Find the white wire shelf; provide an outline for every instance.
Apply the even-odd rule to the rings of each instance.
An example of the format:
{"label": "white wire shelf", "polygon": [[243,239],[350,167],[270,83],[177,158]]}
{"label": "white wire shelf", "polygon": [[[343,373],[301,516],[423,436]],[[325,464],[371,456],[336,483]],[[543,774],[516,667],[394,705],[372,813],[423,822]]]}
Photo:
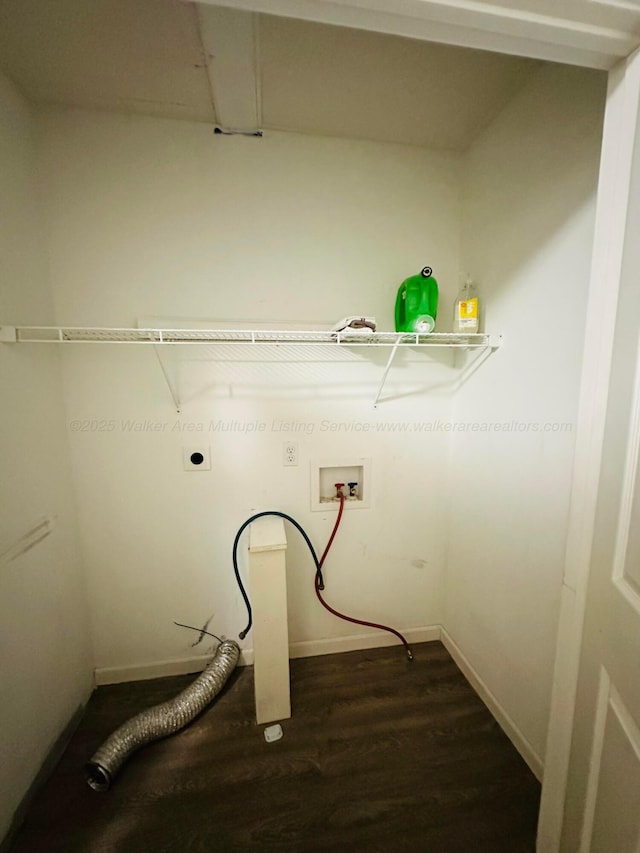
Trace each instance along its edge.
{"label": "white wire shelf", "polygon": [[476,334],[383,332],[344,330],[339,332],[328,330],[265,330],[128,328],[51,326],[0,326],[0,343],[89,344],[133,344],[154,345],[160,366],[177,410],[180,411],[180,395],[157,349],[166,346],[188,345],[261,346],[285,347],[305,345],[337,347],[389,347],[389,353],[374,400],[374,407],[379,402],[385,382],[399,348],[446,348],[454,350],[484,350],[491,353],[502,345],[502,336],[482,333]]}
{"label": "white wire shelf", "polygon": [[11,343],[98,343],[164,345],[189,344],[291,345],[304,344],[399,347],[439,347],[473,349],[498,349],[503,340],[500,335],[439,333],[425,334],[400,332],[309,331],[269,330],[122,328],[45,326],[1,326],[0,331],[0,342]]}

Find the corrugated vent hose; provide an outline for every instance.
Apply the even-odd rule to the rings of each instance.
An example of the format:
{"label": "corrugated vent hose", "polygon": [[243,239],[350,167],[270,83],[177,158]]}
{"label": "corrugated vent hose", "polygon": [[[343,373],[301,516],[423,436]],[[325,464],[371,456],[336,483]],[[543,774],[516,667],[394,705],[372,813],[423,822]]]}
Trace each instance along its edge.
{"label": "corrugated vent hose", "polygon": [[85,767],[86,782],[96,791],[107,791],[119,769],[134,751],[146,744],[178,732],[194,719],[213,699],[222,689],[238,662],[240,651],[238,644],[232,640],[223,640],[218,647],[214,657],[203,672],[186,688],[174,698],[144,711],[133,717],[114,731],[95,753]]}

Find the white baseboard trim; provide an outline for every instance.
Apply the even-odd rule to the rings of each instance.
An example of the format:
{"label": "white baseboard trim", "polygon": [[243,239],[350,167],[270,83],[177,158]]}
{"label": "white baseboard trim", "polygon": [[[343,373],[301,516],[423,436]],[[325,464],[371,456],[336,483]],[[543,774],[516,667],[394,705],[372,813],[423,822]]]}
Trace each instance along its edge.
{"label": "white baseboard trim", "polygon": [[494,717],[520,754],[538,780],[542,781],[544,765],[542,760],[508,714],[503,708],[448,632],[442,626],[440,639],[447,650],[457,665]]}
{"label": "white baseboard trim", "polygon": [[[170,676],[198,673],[202,671],[212,659],[213,654],[203,656],[196,656],[183,659],[170,659],[144,664],[115,667],[100,667],[95,669],[95,682],[96,686],[159,678]],[[240,666],[253,664],[253,649],[241,651],[239,663]]]}
{"label": "white baseboard trim", "polygon": [[[290,658],[298,658],[315,656],[396,645],[400,645],[400,641],[388,632],[377,631],[373,633],[361,634],[317,640],[303,641],[291,643],[289,647]],[[410,644],[415,643],[426,642],[440,639],[440,625],[400,630]]]}
{"label": "white baseboard trim", "polygon": [[[212,655],[191,657],[183,659],[170,659],[144,664],[95,668],[95,684],[98,686],[201,672],[210,661]],[[324,639],[291,643],[289,647],[291,658],[298,658],[388,646],[399,644],[398,640],[387,632],[378,631],[371,633]],[[440,639],[440,625],[408,629],[402,632],[410,644]],[[241,652],[239,666],[252,665],[254,658],[253,649],[246,649]]]}

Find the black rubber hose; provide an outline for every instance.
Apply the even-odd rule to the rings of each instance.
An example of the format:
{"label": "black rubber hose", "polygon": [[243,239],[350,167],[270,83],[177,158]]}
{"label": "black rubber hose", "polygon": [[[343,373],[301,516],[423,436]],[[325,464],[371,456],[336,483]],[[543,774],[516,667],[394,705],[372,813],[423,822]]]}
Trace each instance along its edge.
{"label": "black rubber hose", "polygon": [[240,576],[237,561],[237,550],[239,541],[242,534],[248,525],[260,517],[269,516],[275,516],[280,517],[291,522],[302,535],[311,553],[316,569],[316,583],[320,590],[324,589],[324,583],[321,569],[321,565],[314,548],[306,532],[296,520],[285,513],[278,511],[263,511],[252,516],[245,521],[239,529],[234,540],[232,554],[233,565],[235,576],[247,609],[248,621],[244,630],[239,633],[239,639],[244,639],[251,629],[252,625],[252,612],[251,605]]}

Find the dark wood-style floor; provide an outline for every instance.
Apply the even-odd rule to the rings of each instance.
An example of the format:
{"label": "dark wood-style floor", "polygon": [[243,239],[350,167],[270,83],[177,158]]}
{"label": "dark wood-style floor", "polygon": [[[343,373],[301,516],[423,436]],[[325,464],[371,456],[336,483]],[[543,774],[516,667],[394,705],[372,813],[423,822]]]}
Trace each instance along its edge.
{"label": "dark wood-style floor", "polygon": [[268,745],[254,718],[252,668],[236,669],[225,690],[203,714],[181,733],[141,749],[125,764],[110,791],[96,794],[83,780],[83,764],[117,725],[146,707],[175,696],[194,676],[183,676],[99,688],[92,697],[85,716],[55,772],[33,802],[13,848],[14,853],[208,853],[244,851],[361,851],[387,853],[517,853],[534,850],[539,784],[439,642],[415,645],[413,664],[407,661],[401,646],[291,661],[293,718],[283,723],[284,738]]}

